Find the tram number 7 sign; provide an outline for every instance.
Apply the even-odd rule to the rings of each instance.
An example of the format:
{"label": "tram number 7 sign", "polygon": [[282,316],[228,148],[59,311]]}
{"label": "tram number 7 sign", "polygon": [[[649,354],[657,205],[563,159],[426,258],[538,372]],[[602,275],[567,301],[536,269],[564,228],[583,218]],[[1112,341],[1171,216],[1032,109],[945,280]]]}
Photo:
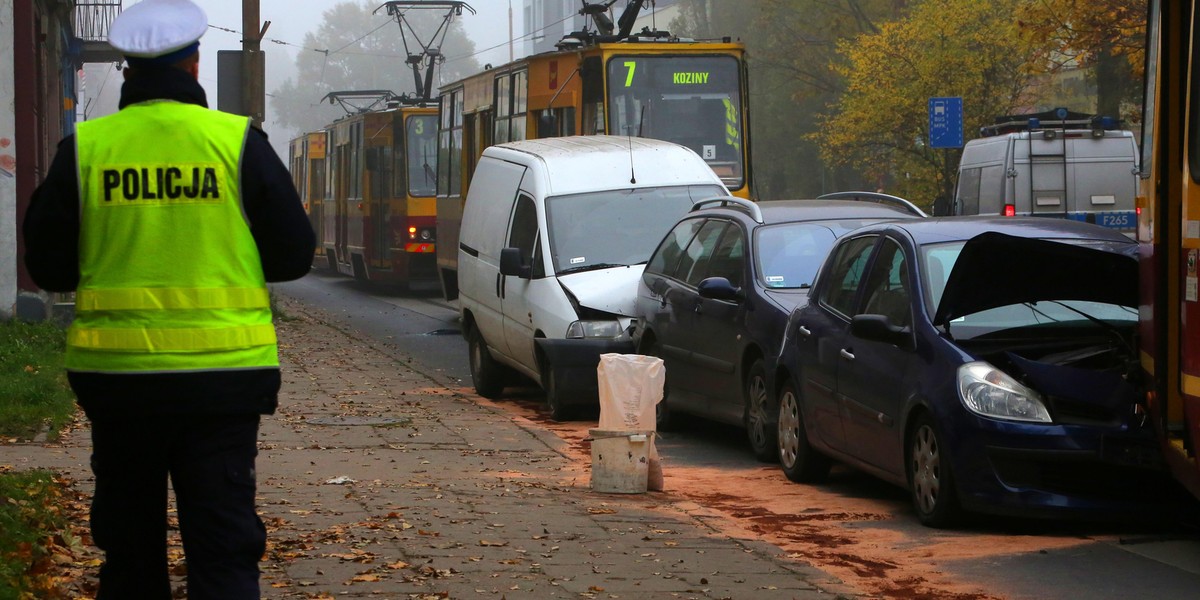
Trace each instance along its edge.
{"label": "tram number 7 sign", "polygon": [[929,134],[930,147],[937,148],[960,148],[964,145],[963,138],[963,102],[961,97],[931,97],[928,102]]}

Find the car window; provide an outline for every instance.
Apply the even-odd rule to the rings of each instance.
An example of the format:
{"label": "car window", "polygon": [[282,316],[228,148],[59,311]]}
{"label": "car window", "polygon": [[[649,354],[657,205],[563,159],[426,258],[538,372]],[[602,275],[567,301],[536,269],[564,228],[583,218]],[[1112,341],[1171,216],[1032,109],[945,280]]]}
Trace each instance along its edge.
{"label": "car window", "polygon": [[859,288],[867,262],[878,236],[862,236],[849,240],[836,248],[835,254],[831,256],[831,266],[828,281],[821,295],[821,302],[831,309],[847,317],[853,314],[855,295]]}
{"label": "car window", "polygon": [[725,277],[733,286],[740,287],[744,285],[744,274],[745,236],[741,228],[734,224],[730,224],[725,230],[719,242],[715,248],[706,273],[701,276],[701,280],[710,277]]}
{"label": "car window", "polygon": [[838,236],[827,226],[805,223],[789,223],[759,228],[755,234],[755,256],[759,274],[767,288],[805,288],[811,285],[818,270]]}
{"label": "car window", "polygon": [[706,271],[708,262],[711,257],[722,232],[728,222],[716,220],[708,220],[703,226],[686,249],[677,271],[679,279],[694,285],[698,283]]}
{"label": "car window", "polygon": [[881,246],[864,289],[866,303],[861,313],[866,314],[880,314],[888,317],[894,325],[903,327],[911,324],[910,295],[909,291],[907,262],[904,254],[898,243],[886,238]]}
{"label": "car window", "polygon": [[680,223],[667,234],[650,260],[646,268],[647,273],[659,274],[674,277],[684,249],[694,236],[704,222],[704,219],[689,219]]}

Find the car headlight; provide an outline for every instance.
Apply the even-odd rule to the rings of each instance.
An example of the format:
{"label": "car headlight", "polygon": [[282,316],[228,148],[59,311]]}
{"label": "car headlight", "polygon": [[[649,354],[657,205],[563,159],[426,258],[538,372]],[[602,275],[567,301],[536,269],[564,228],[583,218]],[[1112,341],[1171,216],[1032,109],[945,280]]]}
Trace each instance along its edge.
{"label": "car headlight", "polygon": [[986,362],[970,362],[959,367],[957,374],[959,397],[963,404],[971,411],[982,416],[1029,422],[1051,423],[1052,420],[1039,393],[1023,385],[1005,373]]}
{"label": "car headlight", "polygon": [[618,336],[623,332],[620,323],[614,320],[580,320],[571,323],[568,327],[565,338],[569,339],[592,338],[614,338]]}

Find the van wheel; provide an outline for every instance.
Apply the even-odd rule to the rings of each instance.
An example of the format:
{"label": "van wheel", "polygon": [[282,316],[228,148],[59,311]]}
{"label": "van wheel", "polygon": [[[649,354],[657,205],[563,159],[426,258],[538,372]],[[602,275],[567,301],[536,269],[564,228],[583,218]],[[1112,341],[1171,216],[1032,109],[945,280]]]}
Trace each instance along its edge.
{"label": "van wheel", "polygon": [[779,398],[779,414],[777,432],[779,456],[782,469],[790,481],[801,483],[813,483],[823,481],[827,476],[832,465],[830,459],[813,448],[808,441],[800,402],[793,382],[789,380],[783,384]]}
{"label": "van wheel", "polygon": [[753,453],[758,460],[764,462],[773,462],[778,459],[777,428],[770,418],[770,404],[766,381],[765,366],[760,358],[753,362],[748,371],[743,390],[744,412],[744,424]]}
{"label": "van wheel", "polygon": [[925,413],[917,416],[908,443],[909,450],[906,457],[906,472],[914,508],[921,523],[932,528],[946,528],[955,525],[962,516],[949,457],[931,417]]}
{"label": "van wheel", "polygon": [[493,360],[480,332],[473,326],[468,339],[470,369],[476,393],[486,398],[494,399],[499,397],[504,387],[504,377],[503,368]]}
{"label": "van wheel", "polygon": [[543,362],[543,368],[542,385],[545,394],[547,406],[552,420],[559,422],[568,421],[573,419],[575,415],[574,409],[565,403],[557,384],[557,379],[552,368]]}

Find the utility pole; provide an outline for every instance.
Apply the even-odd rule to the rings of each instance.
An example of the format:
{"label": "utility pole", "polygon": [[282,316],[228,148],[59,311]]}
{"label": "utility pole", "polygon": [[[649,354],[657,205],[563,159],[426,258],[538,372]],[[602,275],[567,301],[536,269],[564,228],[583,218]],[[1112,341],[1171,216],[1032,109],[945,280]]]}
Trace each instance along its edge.
{"label": "utility pole", "polygon": [[261,49],[261,41],[270,24],[269,20],[260,27],[260,20],[259,0],[242,0],[243,23],[242,56],[242,80],[243,108],[257,126],[261,128],[264,122],[265,108],[265,64],[264,55]]}

